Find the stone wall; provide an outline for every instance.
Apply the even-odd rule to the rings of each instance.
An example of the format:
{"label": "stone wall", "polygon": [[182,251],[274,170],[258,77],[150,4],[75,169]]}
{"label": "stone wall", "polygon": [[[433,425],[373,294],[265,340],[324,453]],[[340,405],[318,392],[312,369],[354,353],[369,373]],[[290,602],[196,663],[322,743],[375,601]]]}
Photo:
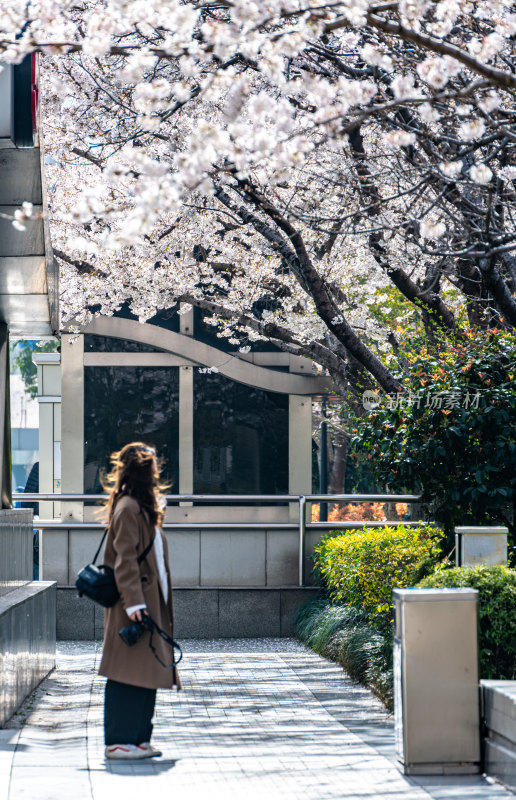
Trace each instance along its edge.
{"label": "stone wall", "polygon": [[[239,529],[223,530],[191,529],[174,528],[165,531],[169,548],[173,586],[178,587],[297,587],[299,582],[299,570],[298,559],[299,537],[297,527],[290,530],[275,529],[273,523],[267,530],[251,530],[243,525]],[[91,562],[102,537],[102,530],[69,528],[45,528],[40,536],[40,576],[46,580],[55,580],[61,586],[74,585],[77,574],[84,565]],[[314,542],[320,539],[321,531],[309,534],[305,572],[309,578],[312,567],[310,556]]]}
{"label": "stone wall", "polygon": [[[274,529],[256,530],[244,526],[229,530],[187,529],[174,528],[166,530],[170,556],[175,605],[176,635],[185,638],[288,636],[292,635],[294,617],[298,607],[318,590],[308,586],[299,588],[299,530]],[[56,527],[44,529],[40,545],[40,567],[42,578],[57,581],[57,639],[82,639],[103,638],[103,610],[85,598],[79,598],[74,586],[78,571],[92,559],[102,537],[102,529]],[[321,532],[311,532],[307,546],[305,573],[309,584],[312,565],[310,557],[314,542],[320,539]]]}
{"label": "stone wall", "polygon": [[55,584],[51,582],[32,582],[13,589],[0,597],[0,727],[9,718],[24,699],[55,666],[56,624],[56,595]]}
{"label": "stone wall", "polygon": [[[261,588],[181,588],[174,588],[175,635],[178,639],[191,638],[283,637],[293,635],[293,622],[298,608],[317,593],[317,589],[309,587],[300,589],[287,587],[273,589]],[[75,587],[59,587],[57,591],[57,639],[84,639],[103,638],[103,609],[86,598],[79,598]]]}
{"label": "stone wall", "polygon": [[56,621],[56,588],[54,582],[33,582],[33,533],[32,510],[22,509],[0,510],[0,725],[4,724],[25,698],[55,665]]}

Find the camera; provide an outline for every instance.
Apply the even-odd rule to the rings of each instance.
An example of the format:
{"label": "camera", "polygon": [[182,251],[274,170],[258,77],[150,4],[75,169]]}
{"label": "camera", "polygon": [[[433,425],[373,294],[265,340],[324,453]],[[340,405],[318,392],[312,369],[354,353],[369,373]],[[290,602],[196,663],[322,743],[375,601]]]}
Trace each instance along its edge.
{"label": "camera", "polygon": [[146,630],[152,631],[153,627],[152,619],[147,615],[143,615],[141,622],[136,622],[124,627],[119,631],[119,635],[126,645],[130,646],[134,646],[138,641]]}

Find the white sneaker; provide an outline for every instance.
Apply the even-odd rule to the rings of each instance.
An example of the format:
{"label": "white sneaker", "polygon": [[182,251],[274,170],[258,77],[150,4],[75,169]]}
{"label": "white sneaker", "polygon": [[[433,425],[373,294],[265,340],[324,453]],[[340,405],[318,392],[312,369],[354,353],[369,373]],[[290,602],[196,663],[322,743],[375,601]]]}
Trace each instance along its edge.
{"label": "white sneaker", "polygon": [[105,747],[105,757],[108,759],[117,759],[121,760],[128,759],[141,759],[150,757],[150,753],[148,751],[149,745],[120,744],[116,744]]}
{"label": "white sneaker", "polygon": [[162,751],[159,750],[153,747],[149,742],[145,742],[137,746],[137,747],[146,749],[147,755],[144,757],[158,757],[162,756]]}

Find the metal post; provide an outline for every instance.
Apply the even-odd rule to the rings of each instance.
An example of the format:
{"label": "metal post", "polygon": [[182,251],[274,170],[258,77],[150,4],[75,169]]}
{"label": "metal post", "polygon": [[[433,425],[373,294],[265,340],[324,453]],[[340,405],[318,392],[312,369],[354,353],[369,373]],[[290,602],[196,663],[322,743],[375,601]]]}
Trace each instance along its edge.
{"label": "metal post", "polygon": [[[328,443],[327,436],[326,407],[326,401],[324,397],[321,406],[323,420],[320,427],[320,481],[319,490],[321,495],[328,494],[328,466],[327,447]],[[320,506],[319,521],[324,522],[328,521],[328,503],[321,501]]]}
{"label": "metal post", "polygon": [[305,557],[306,527],[306,496],[299,496],[299,586],[304,587]]}
{"label": "metal post", "polygon": [[9,334],[7,324],[0,321],[0,508],[7,509],[12,507],[11,464],[10,411],[10,380],[9,357]]}
{"label": "metal post", "polygon": [[455,532],[455,554],[456,566],[458,567],[462,566],[462,534]]}

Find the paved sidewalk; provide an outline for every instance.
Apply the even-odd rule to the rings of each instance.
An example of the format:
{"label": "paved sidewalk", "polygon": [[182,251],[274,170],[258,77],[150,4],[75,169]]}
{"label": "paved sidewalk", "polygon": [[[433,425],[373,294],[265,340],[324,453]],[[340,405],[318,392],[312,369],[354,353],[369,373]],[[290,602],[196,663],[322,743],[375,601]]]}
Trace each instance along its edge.
{"label": "paved sidewalk", "polygon": [[401,774],[394,760],[392,721],[378,701],[347,678],[340,668],[323,660],[292,640],[185,641],[182,674],[184,693],[159,692],[153,741],[165,751],[162,760],[125,763],[104,761],[102,727],[103,680],[96,675],[100,647],[92,643],[59,643],[58,668],[36,691],[6,729],[0,731],[0,799],[5,800],[116,800],[157,800],[161,798],[224,800],[319,800],[338,798],[345,800],[514,800],[514,795],[499,785],[478,777],[457,777],[408,779]]}

